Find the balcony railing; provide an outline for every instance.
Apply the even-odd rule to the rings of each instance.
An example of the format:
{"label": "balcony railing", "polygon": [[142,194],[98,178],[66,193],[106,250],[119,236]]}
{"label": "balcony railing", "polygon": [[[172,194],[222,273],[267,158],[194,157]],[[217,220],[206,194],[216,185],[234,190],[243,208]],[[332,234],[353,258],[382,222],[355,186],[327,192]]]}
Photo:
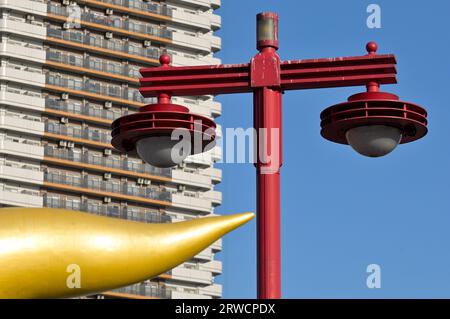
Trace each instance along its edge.
{"label": "balcony railing", "polygon": [[51,183],[62,184],[94,190],[127,195],[149,199],[163,201],[171,201],[171,193],[167,191],[141,187],[135,185],[127,182],[112,182],[94,178],[90,175],[76,176],[63,173],[49,172],[44,172],[44,180]]}
{"label": "balcony railing", "polygon": [[46,59],[49,60],[61,63],[67,64],[72,66],[83,67],[84,65],[84,60],[82,56],[80,56],[70,55],[66,53],[62,53],[54,51],[47,51],[46,54]]}
{"label": "balcony railing", "polygon": [[137,89],[128,88],[113,84],[105,83],[89,79],[84,79],[57,75],[53,73],[46,73],[46,84],[52,85],[79,91],[84,91],[88,92],[113,98],[117,98],[142,103],[153,103],[156,99],[147,99],[143,97]]}
{"label": "balcony railing", "polygon": [[153,47],[141,47],[130,45],[126,42],[122,42],[114,41],[102,38],[95,37],[90,35],[86,35],[78,31],[72,30],[61,30],[47,27],[47,35],[50,37],[57,38],[63,40],[69,41],[92,46],[105,49],[122,52],[128,54],[134,55],[138,57],[142,57],[149,58],[157,60],[162,53],[162,51],[157,48]]}
{"label": "balcony railing", "polygon": [[33,196],[38,197],[40,196],[39,191],[36,191],[24,189],[12,186],[1,184],[0,185],[0,191],[11,192],[9,193],[17,194],[21,194]]}
{"label": "balcony railing", "polygon": [[84,139],[91,141],[99,142],[107,144],[111,142],[111,135],[108,133],[104,133],[98,130],[87,127],[77,127],[64,125],[58,124],[60,123],[45,122],[45,130],[50,133]]}
{"label": "balcony railing", "polygon": [[[141,23],[136,21],[122,19],[118,17],[108,16],[98,14],[90,12],[81,12],[80,15],[79,20],[86,22],[94,23],[99,25],[122,29],[123,30],[131,31],[141,33],[145,35],[151,35],[156,36],[161,38],[172,39],[172,31],[167,29],[146,23]],[[48,13],[73,18],[73,13],[69,11],[66,7],[57,6],[50,2],[48,4]]]}
{"label": "balcony railing", "polygon": [[166,16],[172,16],[172,8],[168,7],[164,4],[160,4],[152,2],[145,2],[141,0],[97,0],[107,4],[111,4],[119,6],[126,7],[133,9],[137,9],[139,10],[153,13]]}
{"label": "balcony railing", "polygon": [[154,286],[147,284],[139,283],[141,284],[136,284],[114,290],[114,292],[124,293],[129,294],[135,295],[152,297],[166,299],[171,299],[171,291],[162,286]]}
{"label": "balcony railing", "polygon": [[131,161],[126,158],[122,159],[118,159],[110,157],[99,156],[95,156],[87,152],[82,153],[80,152],[75,152],[69,149],[58,149],[47,145],[44,149],[45,156],[67,160],[95,165],[105,167],[125,170],[137,173],[162,176],[167,177],[171,177],[171,169],[167,168],[159,168],[146,164],[141,164]]}
{"label": "balcony railing", "polygon": [[98,215],[104,216],[124,219],[147,223],[170,223],[172,220],[170,216],[164,213],[150,212],[143,209],[128,208],[127,206],[119,207],[119,206],[104,204],[87,200],[81,201],[69,201],[64,198],[59,196],[44,194],[44,207],[68,209],[78,211],[83,211]]}
{"label": "balcony railing", "polygon": [[89,57],[83,58],[82,56],[78,56],[64,52],[54,51],[46,51],[46,58],[47,60],[78,67],[83,68],[90,69],[107,73],[129,77],[136,78],[140,77],[139,70],[133,67],[126,64],[115,63],[102,59],[93,59]]}
{"label": "balcony railing", "polygon": [[52,98],[46,98],[45,105],[47,108],[66,112],[94,117],[109,120],[114,120],[129,113],[128,111],[122,110],[119,112],[115,112],[111,110],[106,109],[102,109],[91,107],[89,103],[85,104],[66,101]]}

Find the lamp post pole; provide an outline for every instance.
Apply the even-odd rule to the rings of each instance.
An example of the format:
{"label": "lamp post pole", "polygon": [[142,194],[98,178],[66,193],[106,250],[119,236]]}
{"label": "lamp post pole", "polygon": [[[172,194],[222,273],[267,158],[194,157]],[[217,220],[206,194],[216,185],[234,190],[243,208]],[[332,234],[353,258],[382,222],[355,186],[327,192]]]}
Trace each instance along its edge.
{"label": "lamp post pole", "polygon": [[[194,119],[203,119],[202,133],[214,138],[209,129],[216,127],[212,120],[191,113],[183,106],[170,104],[170,96],[186,96],[249,93],[254,95],[254,126],[257,136],[256,159],[257,197],[257,270],[258,299],[273,299],[281,297],[280,228],[280,170],[282,163],[282,95],[284,91],[323,88],[355,86],[367,86],[369,92],[357,94],[349,98],[348,102],[335,105],[322,112],[321,117],[322,137],[338,143],[347,144],[346,132],[355,127],[370,126],[378,128],[382,125],[395,128],[402,134],[401,143],[407,143],[423,137],[427,131],[426,111],[411,103],[399,101],[397,96],[377,91],[380,85],[396,83],[396,60],[394,55],[376,55],[377,45],[371,41],[366,47],[368,54],[362,56],[318,59],[281,61],[277,53],[278,45],[278,16],[274,13],[262,13],[257,15],[257,47],[259,52],[248,64],[194,66],[188,67],[171,67],[169,55],[160,56],[161,67],[141,69],[140,92],[145,97],[160,97],[159,103],[143,107],[136,113],[119,118],[113,122],[112,143],[117,150],[136,155],[137,142],[150,136],[169,136],[173,129],[180,126],[193,133]],[[151,142],[146,148],[155,147]]]}
{"label": "lamp post pole", "polygon": [[[258,298],[265,299],[281,299],[281,263],[280,240],[280,175],[282,146],[281,141],[282,118],[281,109],[282,94],[280,90],[265,87],[254,92],[254,126],[257,133],[257,157],[256,161],[257,207],[257,284]],[[264,157],[269,158],[268,162]],[[276,142],[272,143],[275,138]]]}
{"label": "lamp post pole", "polygon": [[282,163],[282,95],[280,79],[280,59],[276,51],[278,47],[278,16],[273,13],[259,13],[257,17],[257,48],[259,52],[252,60],[250,64],[250,81],[254,91],[254,127],[257,137],[256,158],[257,210],[257,288],[258,298],[265,299],[281,299],[281,265],[280,220],[280,171]]}

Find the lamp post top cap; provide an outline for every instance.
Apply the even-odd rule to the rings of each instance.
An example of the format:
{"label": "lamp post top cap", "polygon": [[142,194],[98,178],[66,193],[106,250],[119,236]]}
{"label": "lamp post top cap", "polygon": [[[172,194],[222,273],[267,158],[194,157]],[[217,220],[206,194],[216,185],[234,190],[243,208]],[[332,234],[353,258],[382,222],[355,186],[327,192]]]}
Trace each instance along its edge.
{"label": "lamp post top cap", "polygon": [[372,41],[367,43],[366,48],[367,51],[370,55],[375,54],[376,54],[376,52],[378,48],[378,46],[376,42],[375,42]]}
{"label": "lamp post top cap", "polygon": [[168,65],[166,66],[170,65],[171,61],[171,56],[166,53],[164,54],[162,54],[159,59],[160,64],[163,66]]}
{"label": "lamp post top cap", "polygon": [[278,19],[278,14],[274,12],[262,12],[258,14],[257,13],[257,18],[260,19],[269,18],[274,19]]}

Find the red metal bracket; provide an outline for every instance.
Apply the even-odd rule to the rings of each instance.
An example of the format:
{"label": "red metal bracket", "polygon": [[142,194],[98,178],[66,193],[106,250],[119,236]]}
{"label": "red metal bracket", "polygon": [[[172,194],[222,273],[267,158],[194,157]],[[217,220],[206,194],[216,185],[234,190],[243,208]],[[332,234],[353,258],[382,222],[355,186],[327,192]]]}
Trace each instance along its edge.
{"label": "red metal bracket", "polygon": [[250,86],[253,88],[271,87],[275,87],[279,88],[281,85],[280,66],[281,62],[279,57],[274,48],[266,48],[261,52],[256,55],[251,61],[250,66]]}
{"label": "red metal bracket", "polygon": [[[282,90],[292,90],[333,87],[359,86],[365,85],[370,82],[376,82],[380,84],[391,84],[396,83],[396,60],[394,55],[383,55],[369,54],[363,56],[289,61],[281,62],[280,67],[280,86]],[[276,83],[273,77],[268,79],[258,78],[253,74],[253,85],[252,81],[250,64],[234,64],[230,65],[195,66],[191,67],[170,67],[164,66],[153,68],[141,68],[141,87],[140,91],[144,97],[156,97],[162,92],[175,96],[186,96],[243,93],[253,92],[254,86],[258,86],[264,83]]]}

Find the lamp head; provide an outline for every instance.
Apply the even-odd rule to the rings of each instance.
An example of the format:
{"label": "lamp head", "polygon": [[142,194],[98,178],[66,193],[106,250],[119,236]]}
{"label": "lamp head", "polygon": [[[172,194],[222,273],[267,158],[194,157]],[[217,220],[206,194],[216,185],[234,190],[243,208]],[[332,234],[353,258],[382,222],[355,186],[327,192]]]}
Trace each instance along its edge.
{"label": "lamp head", "polygon": [[166,168],[175,166],[181,163],[187,156],[205,152],[213,148],[215,144],[215,123],[211,119],[198,115],[190,113],[186,107],[179,105],[168,103],[158,103],[142,107],[139,112],[122,117],[114,121],[112,125],[112,145],[120,151],[132,155],[137,155],[145,162],[156,167]]}
{"label": "lamp head", "polygon": [[397,95],[379,91],[377,83],[369,83],[367,87],[368,91],[350,96],[347,102],[331,106],[321,113],[321,134],[324,138],[337,143],[350,145],[359,154],[370,157],[379,157],[387,155],[395,149],[397,145],[414,141],[423,137],[427,134],[427,112],[420,106],[407,102],[400,101]]}

